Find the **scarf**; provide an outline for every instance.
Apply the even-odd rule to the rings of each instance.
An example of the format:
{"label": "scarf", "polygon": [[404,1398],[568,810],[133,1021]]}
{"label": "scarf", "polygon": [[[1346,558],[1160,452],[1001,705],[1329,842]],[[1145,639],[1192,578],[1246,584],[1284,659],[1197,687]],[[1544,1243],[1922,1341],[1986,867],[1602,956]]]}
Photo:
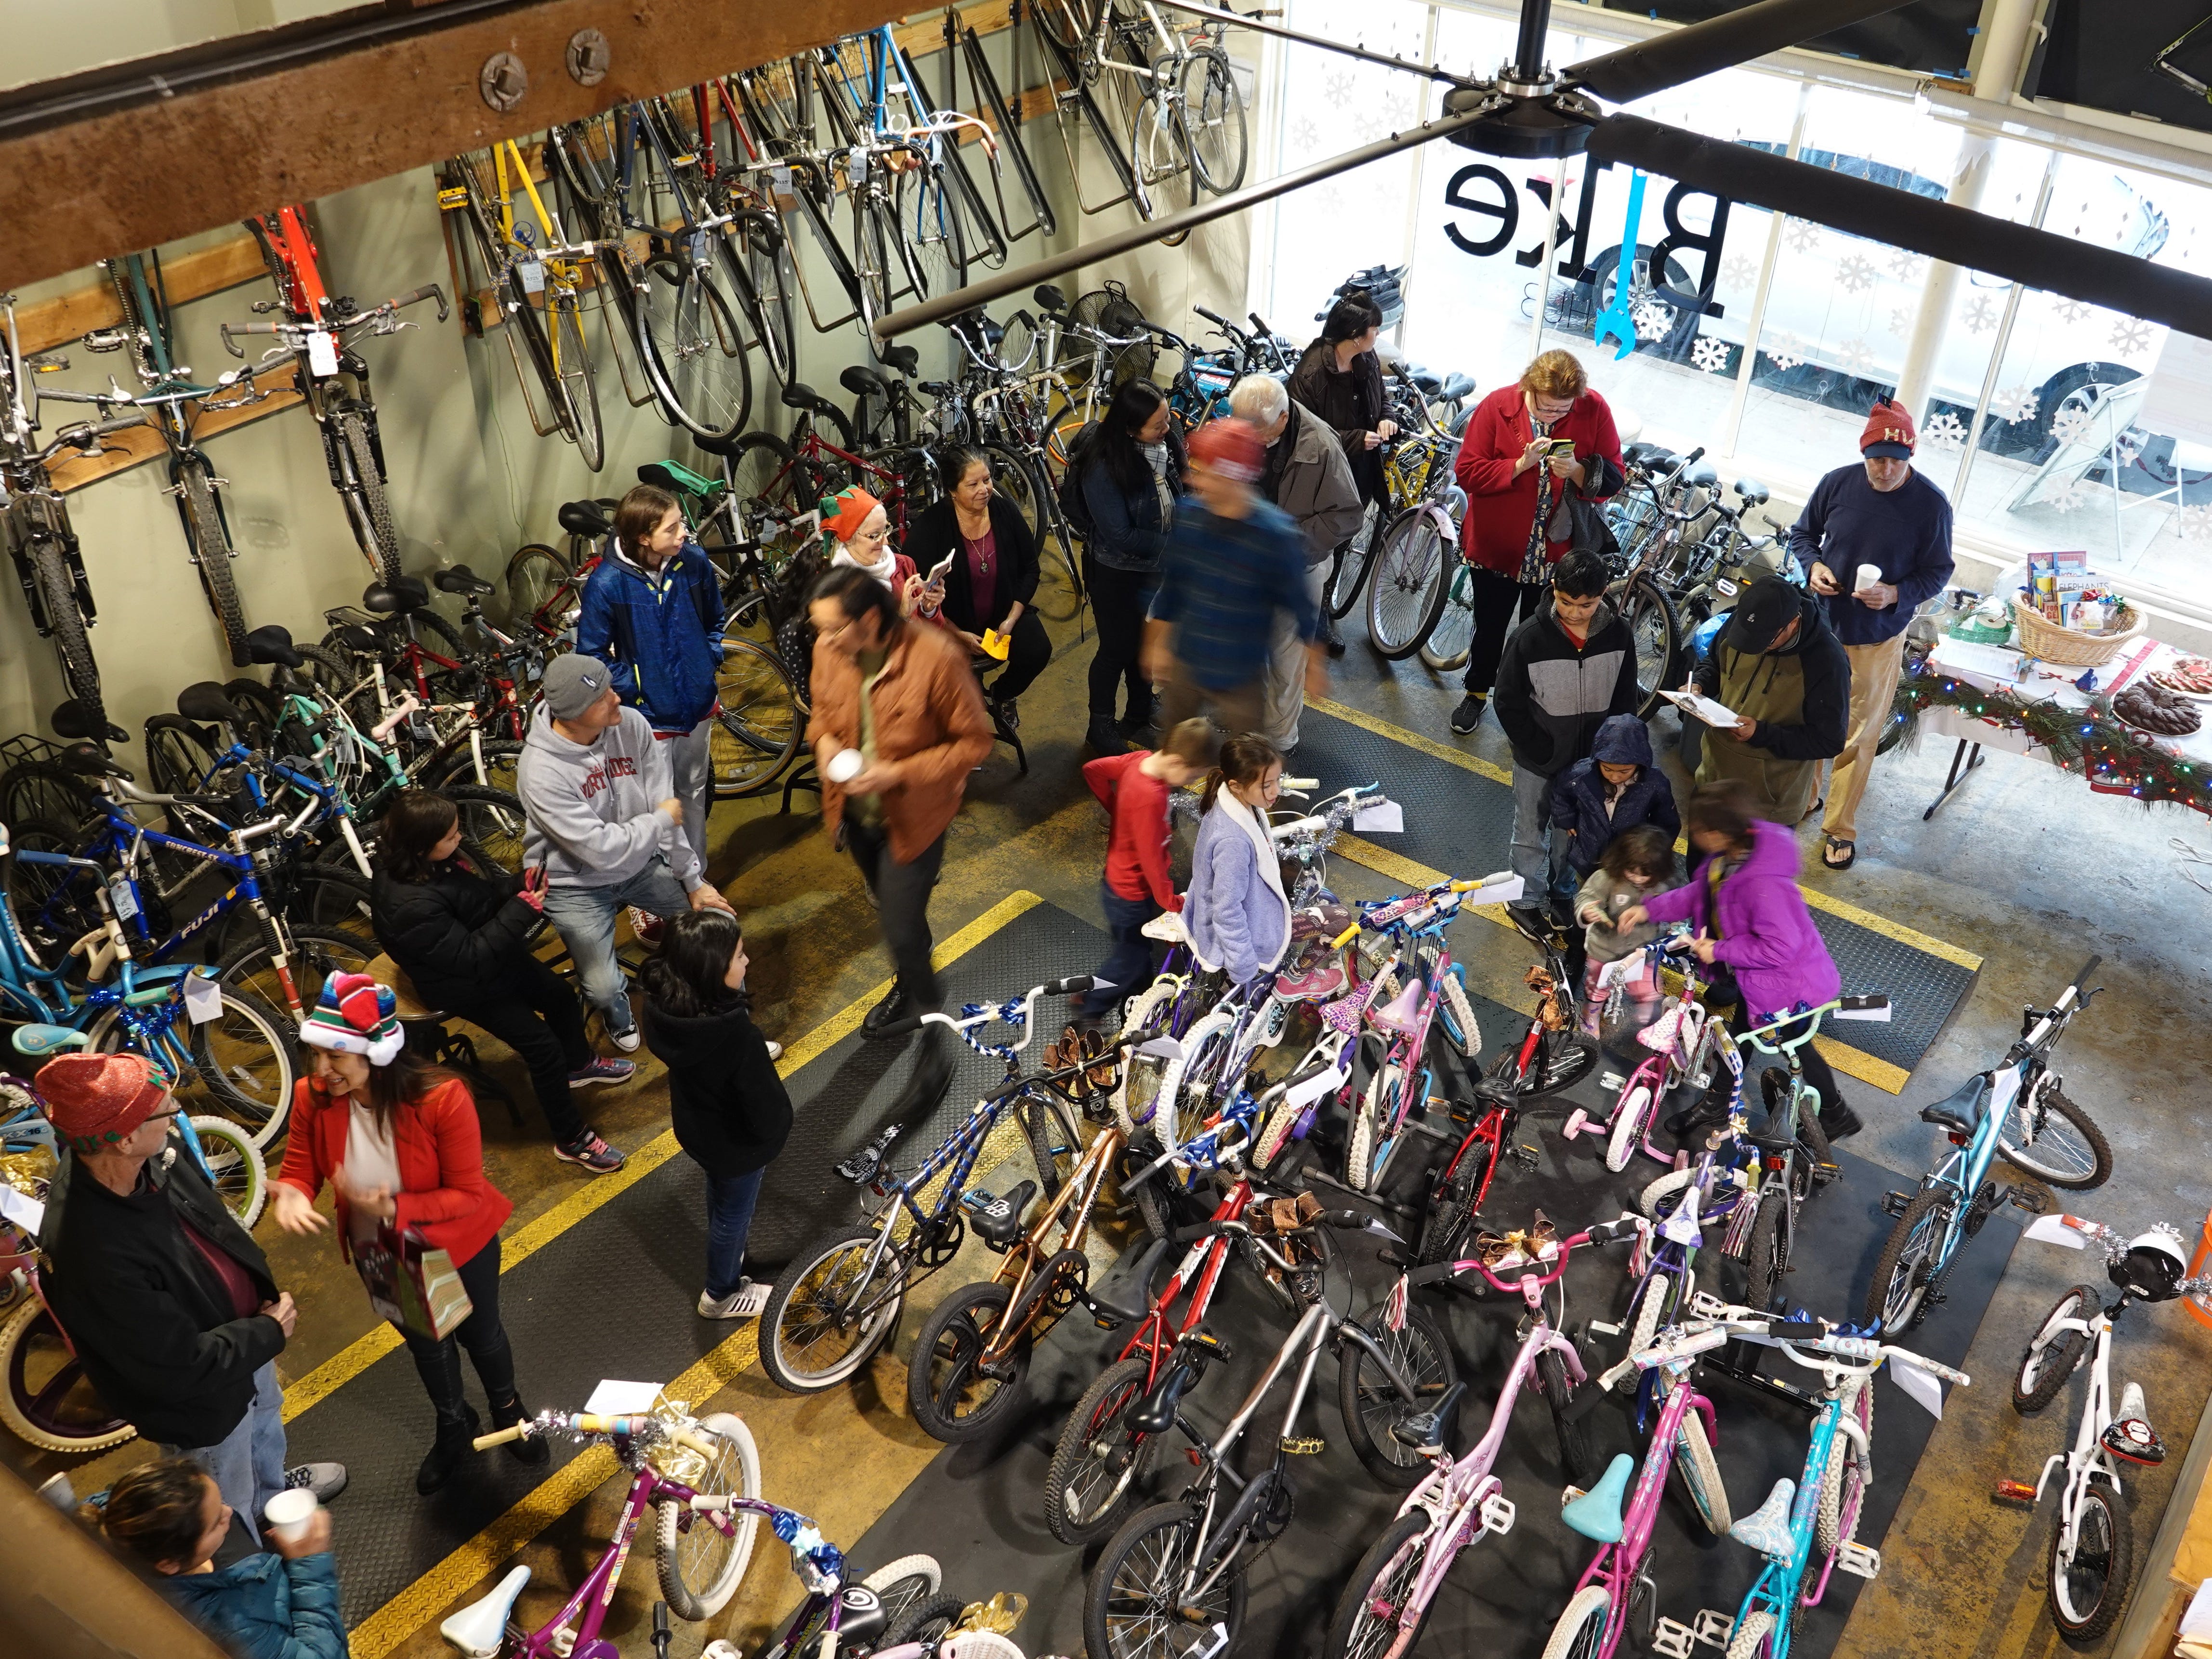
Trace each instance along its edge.
{"label": "scarf", "polygon": [[873,565],[864,564],[855,556],[848,544],[841,542],[830,562],[831,568],[842,566],[858,568],[865,571],[887,588],[892,588],[896,572],[896,553],[887,538],[884,543],[880,562]]}
{"label": "scarf", "polygon": [[[1255,810],[1240,802],[1224,783],[1217,795],[1214,810],[1227,811],[1254,847],[1261,878],[1282,903],[1287,924],[1290,908],[1281,878],[1279,859],[1269,831]],[[1262,970],[1272,970],[1280,961],[1288,945],[1291,930],[1286,924],[1283,940],[1271,958],[1262,963]]]}
{"label": "scarf", "polygon": [[[1552,514],[1555,480],[1548,462],[1540,463],[1535,467],[1539,478],[1539,492],[1530,533],[1518,580],[1524,586],[1540,586],[1547,581],[1547,532]],[[1531,415],[1530,424],[1533,438],[1548,438],[1553,423],[1539,422]]]}

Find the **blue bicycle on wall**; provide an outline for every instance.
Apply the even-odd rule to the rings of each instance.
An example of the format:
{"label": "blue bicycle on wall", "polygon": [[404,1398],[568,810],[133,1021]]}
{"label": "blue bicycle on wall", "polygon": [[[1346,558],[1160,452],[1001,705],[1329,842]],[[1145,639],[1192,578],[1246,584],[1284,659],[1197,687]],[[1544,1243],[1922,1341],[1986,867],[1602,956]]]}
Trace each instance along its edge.
{"label": "blue bicycle on wall", "polygon": [[2051,1186],[2074,1191],[2098,1188],[2110,1176],[2113,1161],[2107,1139],[2084,1112],[2066,1097],[2049,1063],[2070,1019],[2098,993],[2082,988],[2102,958],[2092,955],[2049,1010],[2025,1009],[2021,1035],[1998,1065],[1970,1079],[1948,1097],[1921,1110],[1921,1120],[1945,1131],[1954,1150],[1923,1176],[1916,1191],[1886,1194],[1884,1206],[1897,1220],[1875,1267],[1863,1313],[1865,1323],[1892,1334],[1916,1328],[1942,1299],[1942,1284],[1958,1251],[2007,1200],[2026,1209],[2041,1211],[2042,1196],[2026,1188],[2001,1188],[1988,1175],[1996,1157]]}

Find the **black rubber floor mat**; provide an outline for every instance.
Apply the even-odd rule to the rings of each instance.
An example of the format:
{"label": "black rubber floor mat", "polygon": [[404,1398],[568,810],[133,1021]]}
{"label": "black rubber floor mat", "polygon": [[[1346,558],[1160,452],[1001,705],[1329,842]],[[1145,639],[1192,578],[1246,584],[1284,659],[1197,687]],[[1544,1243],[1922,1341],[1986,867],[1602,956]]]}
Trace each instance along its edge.
{"label": "black rubber floor mat", "polygon": [[[977,1598],[1004,1589],[1028,1595],[1031,1611],[1014,1638],[1028,1651],[1082,1653],[1085,1576],[1099,1553],[1067,1550],[1050,1537],[1041,1516],[1044,1469],[1066,1412],[1120,1345],[1080,1315],[1064,1322],[1036,1352],[1024,1414],[994,1443],[947,1449],[854,1548],[871,1560],[927,1549],[945,1563],[949,1589]],[[1512,1532],[1479,1541],[1452,1568],[1413,1653],[1536,1659],[1595,1547],[1558,1519],[1562,1480],[1552,1419],[1540,1395],[1524,1388],[1495,1468],[1519,1514]],[[1317,1653],[1338,1597],[1358,1559],[1389,1524],[1401,1499],[1373,1481],[1344,1443],[1333,1360],[1320,1365],[1299,1432],[1327,1442],[1320,1455],[1291,1461],[1298,1502],[1290,1527],[1249,1572],[1249,1611],[1237,1653],[1290,1656]],[[1833,1317],[1855,1316],[1890,1221],[1880,1201],[1894,1176],[1845,1152],[1841,1179],[1813,1199],[1787,1298]],[[1565,1231],[1611,1216],[1662,1167],[1647,1158],[1619,1176],[1604,1170],[1595,1141],[1561,1142],[1549,1117],[1523,1120],[1518,1139],[1537,1148],[1537,1169],[1500,1173],[1485,1221],[1501,1229],[1524,1224],[1540,1207]],[[1778,1480],[1801,1474],[1809,1431],[1806,1414],[1723,1379],[1703,1385],[1720,1416],[1717,1457],[1735,1514],[1751,1513]],[[1706,1534],[1678,1497],[1668,1497],[1651,1558],[1662,1613],[1687,1625],[1707,1607],[1733,1618],[1762,1560],[1733,1540]],[[1235,1352],[1185,1404],[1202,1431],[1217,1433],[1261,1375],[1289,1328],[1271,1300],[1240,1271],[1224,1280],[1206,1324]],[[1484,1433],[1514,1348],[1519,1300],[1424,1292],[1447,1322],[1468,1392],[1454,1449],[1470,1449]],[[2002,1211],[1962,1255],[1947,1284],[1948,1303],[1905,1345],[1948,1364],[1961,1362],[2019,1233]],[[1934,1421],[1883,1376],[1878,1382],[1874,1482],[1856,1537],[1879,1545],[1928,1441]],[[1577,1252],[1567,1278],[1570,1325],[1617,1322],[1626,1311],[1625,1247]],[[1840,1634],[1860,1581],[1838,1572],[1803,1626],[1800,1659],[1826,1659]],[[1625,1402],[1605,1402],[1584,1420],[1599,1460],[1643,1454]],[[1348,1249],[1363,1308],[1386,1291],[1392,1277],[1364,1237]],[[1156,1460],[1146,1503],[1172,1498],[1189,1471],[1179,1441]],[[1620,1358],[1626,1336],[1591,1335],[1583,1350],[1594,1372]],[[1703,1253],[1701,1280],[1724,1273],[1717,1247]],[[1579,1104],[1602,1097],[1595,1080],[1571,1092]],[[1812,1377],[1777,1356],[1767,1368]],[[1741,1288],[1730,1262],[1723,1293]],[[1273,1433],[1280,1403],[1260,1419]]]}
{"label": "black rubber floor mat", "polygon": [[[705,1181],[697,1166],[680,1153],[501,1275],[501,1301],[523,1399],[531,1408],[580,1409],[604,1376],[665,1382],[678,1376],[733,1334],[732,1324],[696,1317],[704,1255]],[[525,1467],[501,1450],[483,1455],[442,1492],[425,1499],[414,1492],[415,1470],[432,1437],[432,1413],[409,1355],[403,1349],[386,1354],[287,1425],[292,1457],[343,1462],[352,1477],[335,1536],[346,1623],[355,1626],[524,1498],[553,1471]],[[790,1077],[794,1132],[765,1184],[749,1244],[748,1264],[770,1269],[819,1233],[859,1212],[854,1188],[835,1176],[831,1165],[866,1139],[902,1084],[909,1064],[902,1044],[865,1042],[855,1031]],[[944,969],[950,1000],[1004,999],[1050,979],[1089,970],[1104,958],[1107,936],[1068,912],[1039,902]],[[963,1048],[953,1085],[928,1127],[944,1134],[1000,1070]],[[1039,1003],[1040,1043],[1058,1035],[1064,1008]],[[464,1363],[471,1399],[485,1412],[481,1389]],[[564,1443],[556,1445],[554,1468],[577,1454]]]}

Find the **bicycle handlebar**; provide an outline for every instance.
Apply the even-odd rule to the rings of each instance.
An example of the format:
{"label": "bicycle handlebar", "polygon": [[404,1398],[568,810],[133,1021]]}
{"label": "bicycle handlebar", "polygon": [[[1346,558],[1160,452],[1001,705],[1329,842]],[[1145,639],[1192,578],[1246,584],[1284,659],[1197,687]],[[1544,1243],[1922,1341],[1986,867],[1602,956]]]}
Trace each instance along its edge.
{"label": "bicycle handlebar", "polygon": [[[1887,1361],[1899,1360],[1959,1386],[1971,1386],[1971,1377],[1961,1370],[1875,1338],[1838,1334],[1826,1322],[1784,1320],[1731,1305],[1718,1317],[1686,1322],[1677,1328],[1672,1337],[1631,1357],[1638,1366],[1647,1369],[1691,1358],[1740,1337],[1779,1347],[1795,1362],[1815,1369],[1839,1369],[1869,1374]],[[1799,1350],[1808,1350],[1824,1358],[1809,1358]]]}
{"label": "bicycle handlebar", "polygon": [[[1573,1249],[1586,1243],[1612,1243],[1638,1237],[1638,1230],[1632,1220],[1594,1224],[1584,1232],[1557,1241],[1557,1255],[1551,1273],[1534,1280],[1536,1289],[1548,1288],[1563,1275]],[[1412,1269],[1405,1275],[1410,1285],[1418,1286],[1454,1278],[1473,1267],[1495,1288],[1502,1291],[1519,1291],[1529,1282],[1532,1275],[1520,1273],[1510,1284],[1497,1276],[1480,1257],[1471,1257]],[[1526,1258],[1527,1265],[1533,1266],[1543,1258]]]}
{"label": "bicycle handlebar", "polygon": [[[1821,1017],[1839,1008],[1843,1001],[1840,997],[1802,1012],[1786,1012],[1761,1025],[1737,1033],[1736,1039],[1767,1054],[1793,1054],[1817,1036]],[[1807,1031],[1799,1036],[1784,1042],[1763,1042],[1760,1037],[1800,1020],[1809,1021]]]}
{"label": "bicycle handlebar", "polygon": [[2015,1065],[2054,1039],[2058,1028],[2095,993],[2084,993],[2083,982],[2102,961],[2101,954],[2093,954],[2076,973],[2050,1010],[2028,1033],[2013,1044],[2003,1064]]}

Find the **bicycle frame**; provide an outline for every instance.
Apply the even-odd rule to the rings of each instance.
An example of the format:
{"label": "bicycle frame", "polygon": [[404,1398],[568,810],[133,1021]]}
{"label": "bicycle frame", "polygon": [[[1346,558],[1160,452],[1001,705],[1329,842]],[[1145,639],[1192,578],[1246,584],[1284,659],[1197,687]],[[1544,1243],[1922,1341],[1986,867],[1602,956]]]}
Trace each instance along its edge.
{"label": "bicycle frame", "polygon": [[1628,1610],[1634,1586],[1645,1564],[1662,1504],[1666,1481],[1679,1453],[1685,1419],[1694,1412],[1702,1419],[1709,1443],[1717,1443],[1717,1415],[1712,1402],[1689,1384],[1686,1364],[1679,1368],[1685,1374],[1673,1377],[1633,1486],[1623,1507],[1622,1535],[1618,1542],[1601,1547],[1577,1582],[1576,1592],[1591,1584],[1602,1584],[1608,1591],[1607,1623],[1601,1646],[1592,1659],[1613,1659],[1629,1627]]}
{"label": "bicycle frame", "polygon": [[[1079,1286],[1088,1276],[1084,1249],[1097,1196],[1108,1172],[1115,1168],[1127,1141],[1118,1127],[1109,1125],[1098,1133],[1062,1187],[1025,1232],[1012,1244],[991,1282],[1008,1286],[1007,1312],[995,1322],[975,1367],[983,1372],[1005,1362],[1018,1342],[1046,1310],[1064,1271],[1072,1268]],[[1055,1227],[1060,1233],[1058,1248],[1048,1254],[1043,1247]],[[1073,1264],[1064,1261],[1070,1254],[1079,1259]]]}
{"label": "bicycle frame", "polygon": [[[1226,1236],[1216,1235],[1194,1242],[1116,1357],[1115,1362],[1141,1355],[1147,1363],[1142,1393],[1148,1394],[1157,1385],[1179,1338],[1194,1330],[1205,1316],[1228,1259],[1230,1245]],[[1240,1177],[1231,1188],[1209,1218],[1217,1222],[1242,1218],[1255,1194],[1249,1180]],[[1188,1286],[1191,1295],[1179,1322],[1170,1323],[1167,1310]]]}
{"label": "bicycle frame", "polygon": [[1769,1644],[1769,1659],[1787,1659],[1790,1645],[1791,1615],[1799,1601],[1808,1607],[1820,1605],[1838,1557],[1832,1554],[1823,1565],[1819,1581],[1807,1592],[1802,1584],[1811,1564],[1820,1492],[1838,1434],[1849,1439],[1860,1456],[1870,1462],[1871,1449],[1862,1425],[1846,1414],[1847,1392],[1838,1387],[1826,1391],[1813,1424],[1808,1452],[1793,1501],[1790,1520],[1790,1553],[1786,1558],[1769,1556],[1738,1611],[1736,1626],[1762,1609],[1774,1613],[1775,1626]]}
{"label": "bicycle frame", "polygon": [[2033,1502],[2039,1505],[2054,1470],[2064,1471],[2060,1501],[2058,1552],[2069,1558],[2076,1547],[2085,1493],[2091,1484],[2102,1478],[2116,1494],[2122,1492],[2116,1457],[2102,1443],[2101,1437],[2115,1419],[2111,1357],[2114,1310],[2101,1306],[2094,1319],[2061,1321],[2051,1329],[2082,1329],[2091,1340],[2088,1386],[2071,1448],[2048,1457],[2036,1484]]}

